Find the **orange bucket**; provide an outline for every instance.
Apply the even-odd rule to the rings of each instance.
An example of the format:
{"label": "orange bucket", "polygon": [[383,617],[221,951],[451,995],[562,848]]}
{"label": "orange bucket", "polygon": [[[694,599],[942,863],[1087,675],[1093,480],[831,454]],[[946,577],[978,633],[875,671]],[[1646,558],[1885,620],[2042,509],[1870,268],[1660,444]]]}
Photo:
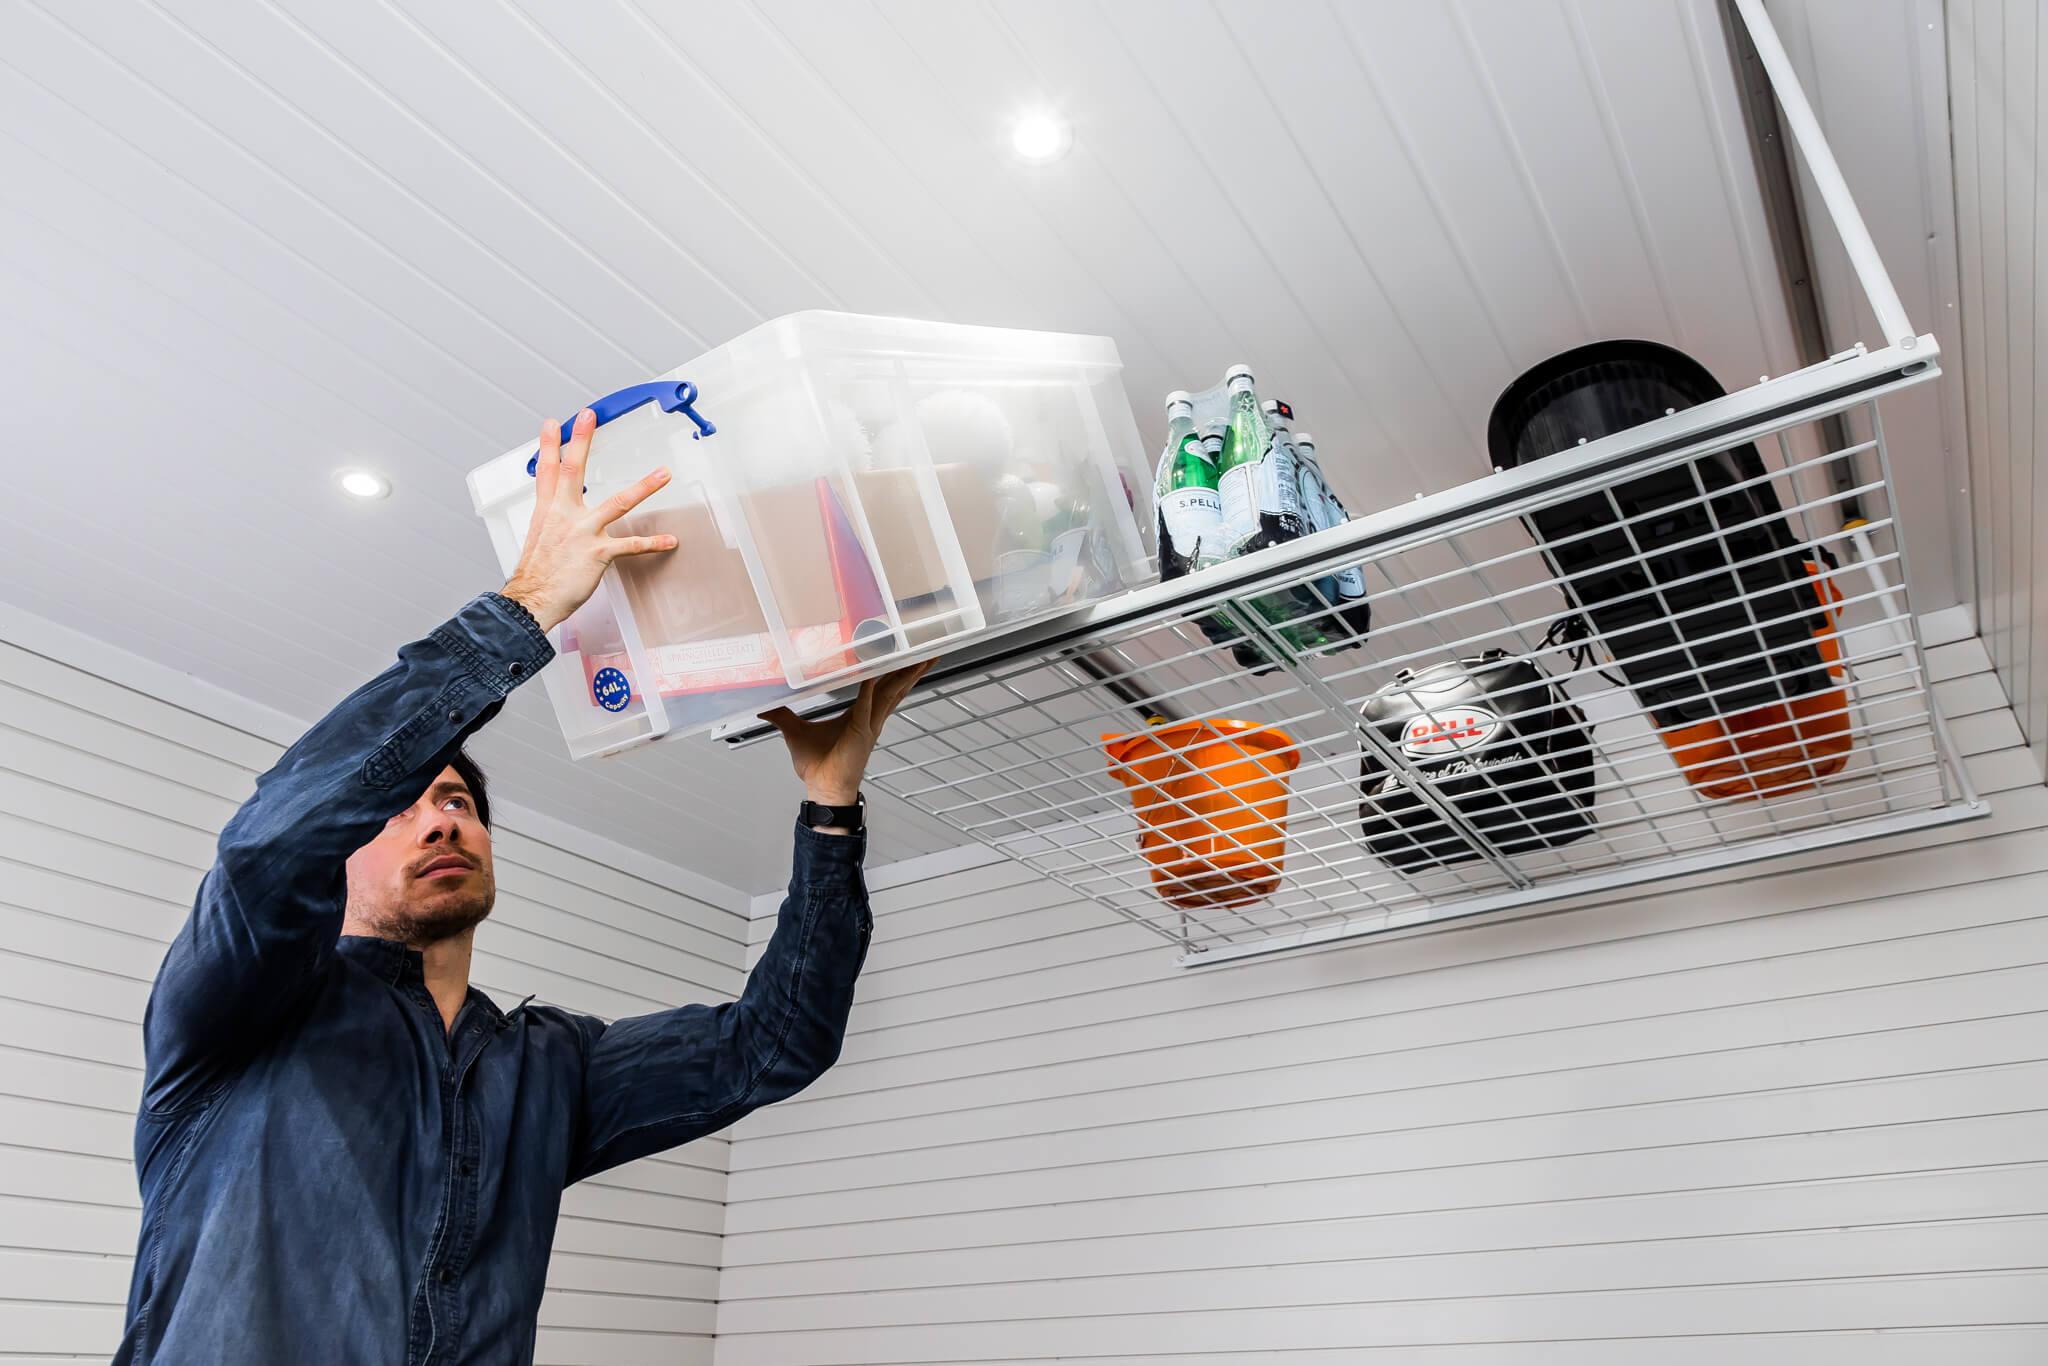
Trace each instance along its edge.
{"label": "orange bucket", "polygon": [[1163,900],[1188,908],[1245,905],[1268,896],[1278,886],[1283,861],[1288,792],[1285,775],[1299,764],[1295,740],[1275,728],[1234,720],[1179,721],[1134,734],[1103,737],[1114,775],[1130,789],[1139,818],[1145,823],[1139,847],[1152,866],[1151,877]]}
{"label": "orange bucket", "polygon": [[[1846,692],[1836,687],[1661,733],[1689,783],[1707,797],[1715,799],[1758,799],[1812,786],[1843,767],[1852,744]],[[1827,612],[1827,625],[1814,631],[1816,645],[1832,681],[1847,682],[1834,629],[1841,597],[1819,565],[1807,560],[1804,565]]]}

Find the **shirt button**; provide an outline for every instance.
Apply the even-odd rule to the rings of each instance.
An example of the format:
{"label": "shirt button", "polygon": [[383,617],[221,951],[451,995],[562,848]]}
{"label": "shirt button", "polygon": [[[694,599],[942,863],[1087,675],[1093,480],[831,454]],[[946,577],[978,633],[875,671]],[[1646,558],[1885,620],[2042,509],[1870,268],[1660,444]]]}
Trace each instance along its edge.
{"label": "shirt button", "polygon": [[525,671],[525,666],[523,662],[519,661],[513,661],[508,666],[508,672],[515,677],[522,675]]}
{"label": "shirt button", "polygon": [[451,1267],[443,1266],[438,1273],[438,1279],[444,1285],[453,1283],[456,1277],[456,1273]]}
{"label": "shirt button", "polygon": [[465,1177],[471,1175],[474,1169],[473,1163],[465,1160],[459,1163],[458,1168],[459,1174]]}
{"label": "shirt button", "polygon": [[448,718],[451,723],[460,724],[465,720],[465,714],[461,709],[457,708],[449,710]]}

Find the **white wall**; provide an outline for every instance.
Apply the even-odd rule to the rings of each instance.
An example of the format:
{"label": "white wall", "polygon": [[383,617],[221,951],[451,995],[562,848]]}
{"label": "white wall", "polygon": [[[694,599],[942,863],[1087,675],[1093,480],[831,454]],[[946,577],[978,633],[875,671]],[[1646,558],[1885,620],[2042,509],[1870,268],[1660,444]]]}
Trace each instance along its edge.
{"label": "white wall", "polygon": [[[0,611],[0,1360],[106,1359],[117,1344],[139,1217],[131,1143],[141,1064],[140,1020],[154,971],[210,860],[214,835],[296,730],[294,724],[21,615]],[[504,792],[494,804],[500,907],[478,938],[476,981],[507,1009],[531,991],[552,1004],[612,1017],[738,993],[747,902],[737,893],[533,816]],[[605,1174],[567,1192],[541,1320],[537,1361],[565,1366],[708,1363],[728,1142],[718,1136]]]}
{"label": "white wall", "polygon": [[1151,937],[1005,863],[879,890],[877,931],[841,1064],[807,1094],[751,1117],[734,1130],[716,1366],[1036,1360],[1310,1366],[1384,1359],[1482,1366],[1858,1362],[1858,1366],[1971,1366],[2048,1361],[2048,800],[1979,643],[1935,649],[1940,695],[1996,813],[1969,825],[1559,910],[1186,976]]}
{"label": "white wall", "polygon": [[2034,548],[2048,533],[2048,478],[2037,477],[2039,444],[2048,431],[2048,308],[2041,303],[2048,279],[2039,259],[2048,235],[2048,213],[2042,206],[2048,101],[2039,96],[2048,68],[2048,23],[2037,0],[1949,0],[1946,11],[1956,197],[1964,384],[1971,460],[1968,484],[1976,527],[1976,593],[1986,642],[2038,756],[2048,756],[2048,591],[2038,587],[2048,563]]}

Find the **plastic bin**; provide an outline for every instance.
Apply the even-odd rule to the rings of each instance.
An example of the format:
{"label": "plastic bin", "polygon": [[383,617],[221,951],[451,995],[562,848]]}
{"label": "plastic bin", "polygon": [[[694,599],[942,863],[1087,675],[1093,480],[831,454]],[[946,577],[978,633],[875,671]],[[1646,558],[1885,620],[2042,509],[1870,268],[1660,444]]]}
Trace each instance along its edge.
{"label": "plastic bin", "polygon": [[[690,734],[935,653],[946,643],[1091,601],[1145,581],[1148,563],[1123,470],[1142,467],[1143,452],[1110,339],[809,311],[771,321],[653,381],[600,399],[585,481],[592,505],[665,464],[673,481],[614,527],[618,534],[675,533],[679,549],[615,564],[590,603],[561,627],[546,684],[574,758],[607,753],[662,736]],[[516,562],[534,504],[530,442],[471,472],[471,494],[508,574]]]}
{"label": "plastic bin", "polygon": [[1134,734],[1103,737],[1114,775],[1130,789],[1137,813],[1145,825],[1139,843],[1160,896],[1170,904],[1190,908],[1246,905],[1268,897],[1279,884],[1283,863],[1288,792],[1286,776],[1300,763],[1297,742],[1280,730],[1235,719],[1174,722]]}

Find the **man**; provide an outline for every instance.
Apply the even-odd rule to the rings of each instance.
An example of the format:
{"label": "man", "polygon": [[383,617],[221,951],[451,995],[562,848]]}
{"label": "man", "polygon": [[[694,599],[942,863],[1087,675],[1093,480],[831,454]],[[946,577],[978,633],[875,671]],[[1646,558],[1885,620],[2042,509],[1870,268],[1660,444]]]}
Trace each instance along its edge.
{"label": "man", "polygon": [[160,970],[145,1019],[145,1083],[135,1142],[144,1218],[118,1363],[294,1366],[529,1362],[561,1191],[569,1183],[717,1130],[806,1086],[835,1061],[872,925],[862,881],[859,782],[880,727],[922,669],[869,683],[843,717],[820,723],[772,712],[809,799],[795,835],[794,875],[771,942],[735,1004],[682,1008],[613,1023],[525,1003],[507,1013],[467,983],[473,936],[495,899],[486,790],[460,745],[555,655],[546,633],[584,604],[612,559],[673,549],[674,537],[611,537],[605,529],[668,481],[662,470],[592,511],[583,505],[583,469],[595,417],[584,411],[566,447],[545,428],[536,470],[538,502],[518,567],[502,592],[477,598],[328,715],[282,757],[222,833],[217,859]]}

